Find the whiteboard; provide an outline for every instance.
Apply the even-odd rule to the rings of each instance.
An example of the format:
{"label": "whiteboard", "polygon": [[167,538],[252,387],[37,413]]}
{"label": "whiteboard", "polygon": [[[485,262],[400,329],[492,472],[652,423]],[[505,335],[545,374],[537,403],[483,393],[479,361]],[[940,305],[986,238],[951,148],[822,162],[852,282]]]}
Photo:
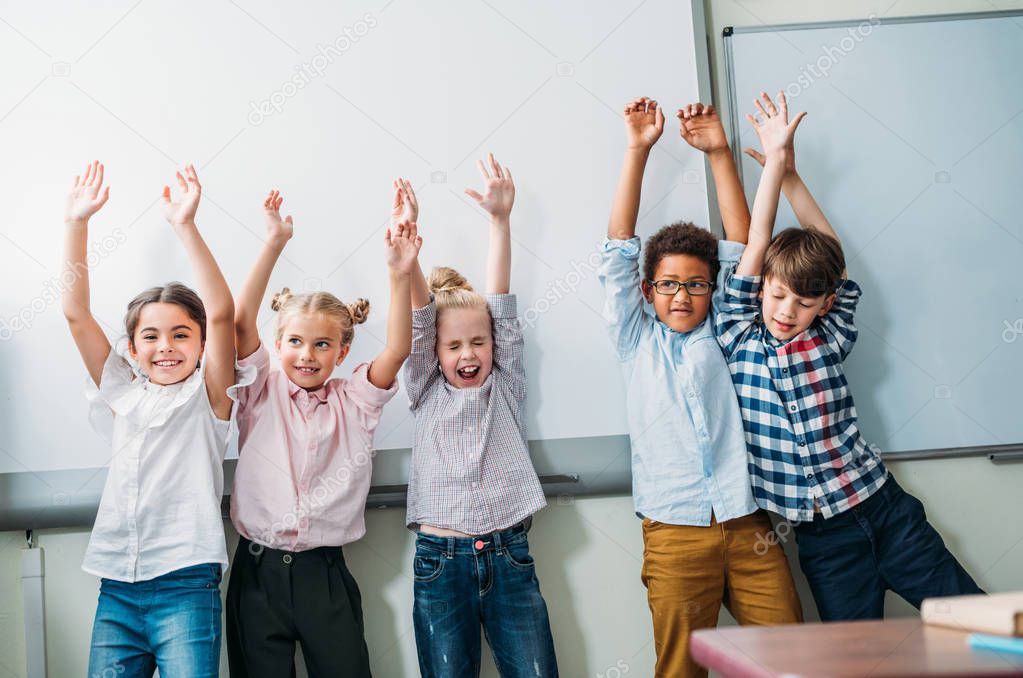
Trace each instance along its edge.
{"label": "whiteboard", "polygon": [[[1017,13],[990,14],[774,27],[725,30],[733,130],[744,146],[755,145],[755,135],[743,119],[758,91],[787,91],[791,110],[810,112],[797,133],[797,167],[842,238],[851,278],[864,288],[858,313],[859,341],[845,367],[866,438],[886,452],[1016,443],[1023,441],[1019,386],[1023,381],[1023,240],[1018,199],[1023,177],[1023,98],[1019,69],[1023,59],[1023,18]],[[745,155],[742,166],[748,198],[752,201],[761,169]],[[784,200],[775,230],[798,225]]]}
{"label": "whiteboard", "polygon": [[[280,189],[297,230],[270,282],[270,289],[328,289],[347,301],[366,296],[373,305],[368,323],[357,328],[351,355],[334,376],[344,376],[383,347],[388,292],[382,245],[394,176],[410,177],[420,197],[423,266],[453,265],[482,287],[488,221],[462,189],[480,185],[474,161],[490,150],[514,172],[518,191],[513,217],[513,287],[526,328],[529,385],[528,426],[530,439],[588,438],[626,433],[619,376],[599,313],[602,297],[594,269],[624,146],[620,110],[631,97],[649,93],[670,109],[698,99],[706,81],[702,4],[653,0],[626,3],[453,1],[440,3],[362,1],[292,5],[264,2],[10,5],[0,26],[0,176],[7,198],[0,239],[0,473],[97,467],[106,464],[110,451],[87,424],[83,387],[86,375],[65,324],[56,288],[61,262],[63,198],[70,181],[93,157],[104,161],[112,198],[91,223],[93,311],[113,340],[122,333],[124,305],[138,290],[171,280],[194,283],[186,258],[162,216],[157,198],[177,167],[194,161],[205,191],[197,222],[235,292],[262,244],[261,199],[271,187]],[[709,223],[704,162],[669,129],[650,160],[641,233],[681,218]],[[385,410],[375,439],[378,449],[411,446],[412,424],[403,392]],[[263,339],[272,339],[273,315],[265,305],[260,317]]]}

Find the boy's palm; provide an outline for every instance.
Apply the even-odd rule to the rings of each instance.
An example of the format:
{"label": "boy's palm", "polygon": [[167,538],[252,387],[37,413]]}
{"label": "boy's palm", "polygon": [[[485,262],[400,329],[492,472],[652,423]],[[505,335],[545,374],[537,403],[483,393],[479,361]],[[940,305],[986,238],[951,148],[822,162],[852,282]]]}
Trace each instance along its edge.
{"label": "boy's palm", "polygon": [[404,221],[385,232],[385,241],[387,249],[387,266],[398,273],[409,274],[413,272],[422,244],[422,238],[418,236],[416,223]]}
{"label": "boy's palm", "polygon": [[773,155],[788,151],[790,156],[794,145],[794,136],[796,128],[805,116],[806,112],[801,112],[790,122],[788,118],[788,110],[786,98],[783,92],[779,92],[777,107],[766,93],[762,93],[761,98],[754,101],[760,115],[757,117],[747,114],[747,119],[753,126],[764,150],[765,155],[769,157]]}
{"label": "boy's palm", "polygon": [[625,107],[624,115],[629,148],[651,148],[663,133],[664,116],[656,101],[642,97],[635,100]]}
{"label": "boy's palm", "polygon": [[164,186],[162,195],[164,206],[165,217],[171,224],[178,225],[184,224],[194,221],[201,195],[201,187],[193,164],[185,167],[185,176],[180,172],[175,172],[182,195],[180,201],[172,201],[171,196],[171,190],[169,186]]}
{"label": "boy's palm", "polygon": [[417,199],[410,182],[402,177],[393,181],[393,186],[395,191],[390,222],[392,228],[403,222],[417,223],[419,211]]}
{"label": "boy's palm", "polygon": [[680,132],[682,137],[690,146],[706,153],[729,148],[723,125],[717,112],[713,106],[704,106],[700,104],[693,104],[688,107],[678,111],[677,116],[680,121]]}
{"label": "boy's palm", "polygon": [[482,208],[494,217],[507,217],[510,213],[514,204],[515,192],[514,182],[510,170],[506,167],[502,167],[495,159],[492,153],[488,154],[489,168],[481,161],[477,160],[477,166],[484,180],[484,190],[483,194],[471,189],[465,189],[465,193],[475,200]]}

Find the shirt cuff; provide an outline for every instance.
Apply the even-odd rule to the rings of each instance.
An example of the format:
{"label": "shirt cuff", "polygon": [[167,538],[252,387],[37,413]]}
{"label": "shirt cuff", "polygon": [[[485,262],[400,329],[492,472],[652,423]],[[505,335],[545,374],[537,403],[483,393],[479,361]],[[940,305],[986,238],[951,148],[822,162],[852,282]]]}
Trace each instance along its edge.
{"label": "shirt cuff", "polygon": [[497,319],[515,319],[517,316],[517,309],[516,296],[513,294],[486,294],[485,298],[489,307],[492,318]]}
{"label": "shirt cuff", "polygon": [[743,301],[755,301],[760,290],[762,277],[758,275],[754,276],[733,275],[729,279],[726,286],[727,293],[736,298]]}
{"label": "shirt cuff", "polygon": [[268,365],[269,361],[269,353],[263,342],[260,342],[259,347],[250,355],[237,360],[238,367],[243,368],[251,366],[256,368],[257,370]]}
{"label": "shirt cuff", "polygon": [[718,258],[722,265],[731,262],[737,262],[740,258],[746,246],[740,242],[725,240],[718,240]]}
{"label": "shirt cuff", "polygon": [[412,310],[412,321],[414,326],[423,327],[434,325],[436,321],[436,306],[433,295],[431,293],[430,303],[423,307]]}
{"label": "shirt cuff", "polygon": [[633,236],[632,238],[625,240],[605,238],[603,245],[604,252],[607,253],[615,252],[624,257],[630,259],[638,259],[641,247],[641,242],[639,236]]}
{"label": "shirt cuff", "polygon": [[387,388],[382,389],[374,385],[368,378],[368,374],[371,363],[366,362],[357,365],[348,381],[350,388],[354,387],[359,396],[364,396],[362,399],[375,408],[380,409],[396,394],[398,386],[397,377]]}

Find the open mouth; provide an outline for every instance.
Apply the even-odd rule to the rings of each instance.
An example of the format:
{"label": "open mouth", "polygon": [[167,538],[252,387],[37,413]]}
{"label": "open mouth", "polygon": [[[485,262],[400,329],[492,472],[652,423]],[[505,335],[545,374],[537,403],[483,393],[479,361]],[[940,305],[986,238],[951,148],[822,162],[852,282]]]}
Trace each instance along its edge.
{"label": "open mouth", "polygon": [[312,376],[318,374],[321,368],[317,366],[296,366],[295,368],[298,373],[305,376]]}
{"label": "open mouth", "polygon": [[157,367],[163,369],[171,369],[175,368],[183,362],[182,360],[176,360],[165,359],[161,360],[153,361],[152,364]]}
{"label": "open mouth", "polygon": [[474,381],[478,377],[480,366],[478,365],[474,365],[461,368],[455,371],[463,381],[470,382]]}

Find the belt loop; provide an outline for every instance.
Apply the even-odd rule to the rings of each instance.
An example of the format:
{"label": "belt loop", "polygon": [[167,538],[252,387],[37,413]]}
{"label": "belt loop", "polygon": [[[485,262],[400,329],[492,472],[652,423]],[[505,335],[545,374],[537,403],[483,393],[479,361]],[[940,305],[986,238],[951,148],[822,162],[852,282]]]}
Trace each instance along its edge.
{"label": "belt loop", "polygon": [[495,531],[490,535],[494,542],[495,550],[498,554],[502,553],[504,547],[502,541],[502,531]]}
{"label": "belt loop", "polygon": [[455,537],[446,537],[446,541],[447,551],[446,556],[448,560],[453,559],[454,553],[455,541]]}

